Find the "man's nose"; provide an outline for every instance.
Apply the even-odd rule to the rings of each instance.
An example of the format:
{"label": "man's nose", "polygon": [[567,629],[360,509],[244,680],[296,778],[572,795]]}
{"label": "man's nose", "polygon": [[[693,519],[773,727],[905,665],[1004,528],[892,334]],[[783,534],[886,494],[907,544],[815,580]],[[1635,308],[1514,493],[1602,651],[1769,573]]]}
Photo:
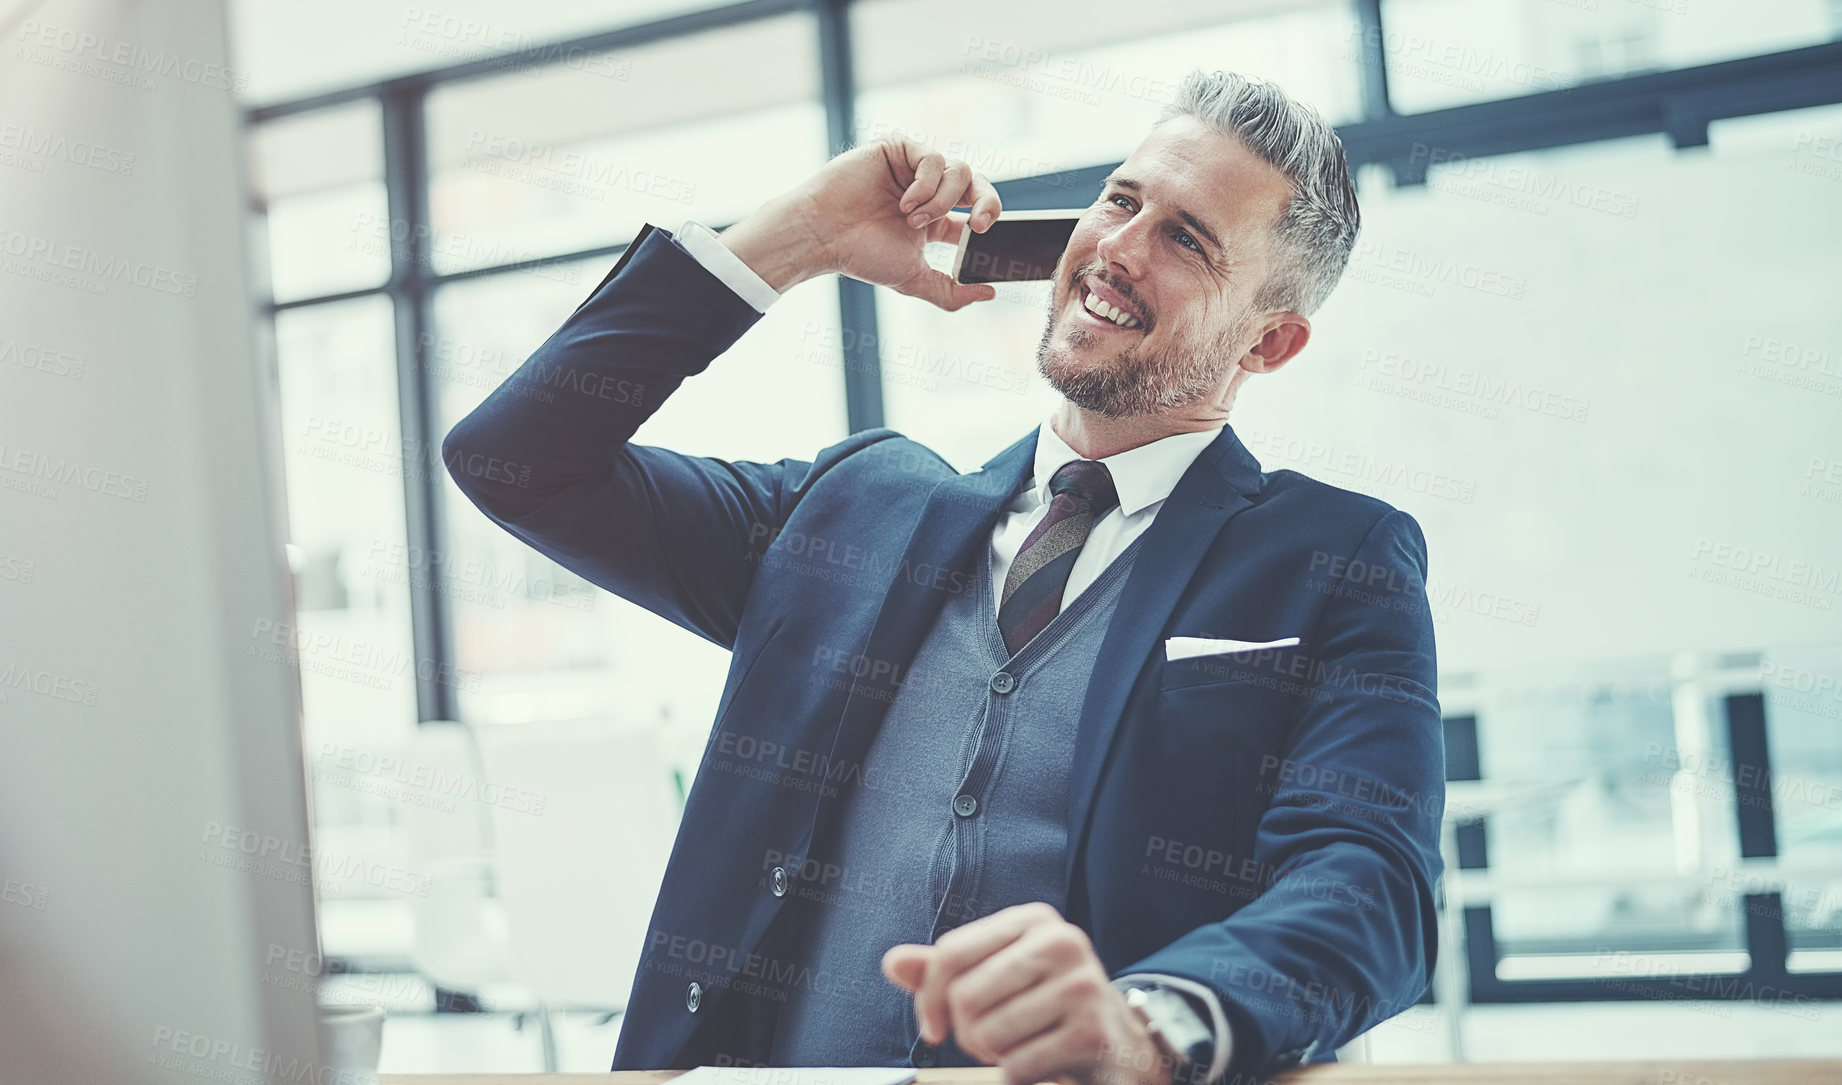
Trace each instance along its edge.
{"label": "man's nose", "polygon": [[1097,255],[1109,270],[1128,278],[1136,279],[1143,273],[1147,240],[1147,232],[1135,218],[1102,235],[1096,246]]}

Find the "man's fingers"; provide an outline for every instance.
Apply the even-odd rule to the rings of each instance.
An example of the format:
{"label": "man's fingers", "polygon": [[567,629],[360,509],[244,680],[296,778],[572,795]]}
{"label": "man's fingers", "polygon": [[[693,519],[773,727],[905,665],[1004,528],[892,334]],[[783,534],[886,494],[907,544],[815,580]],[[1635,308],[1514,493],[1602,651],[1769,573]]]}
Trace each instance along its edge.
{"label": "man's fingers", "polygon": [[997,1005],[970,1027],[961,1026],[954,1030],[956,1041],[964,1051],[989,1064],[998,1064],[1036,1038],[1060,1028],[1067,1015],[1067,997],[1054,983],[1040,984]]}
{"label": "man's fingers", "polygon": [[920,298],[948,311],[954,311],[976,302],[992,300],[996,295],[995,287],[989,284],[959,284],[943,272],[924,267],[921,273],[898,289],[903,293]]}
{"label": "man's fingers", "polygon": [[890,143],[914,175],[897,204],[899,208],[912,226],[922,226],[942,217],[954,206],[970,207],[975,230],[981,231],[1001,213],[1001,201],[991,183],[962,160],[949,158],[919,142],[901,136]]}
{"label": "man's fingers", "polygon": [[921,985],[927,962],[933,947],[914,944],[898,944],[887,951],[882,959],[882,969],[885,976],[894,984],[912,993]]}
{"label": "man's fingers", "polygon": [[1002,210],[1001,199],[994,186],[981,174],[975,172],[972,176],[972,184],[958,203],[969,206],[969,221],[975,232],[983,232],[998,218]]}
{"label": "man's fingers", "polygon": [[[936,152],[927,152],[916,145],[904,141],[903,148],[918,155],[909,164],[914,171],[914,178],[901,197],[899,207],[909,218],[912,224],[919,225],[914,220],[920,209],[936,193],[946,166],[944,157]],[[928,215],[929,219],[938,216]]]}
{"label": "man's fingers", "polygon": [[971,186],[972,171],[965,163],[958,160],[947,160],[944,169],[932,194],[909,217],[909,222],[913,224],[917,215],[926,214],[926,222],[944,216],[960,202]]}
{"label": "man's fingers", "polygon": [[1036,927],[961,974],[948,988],[949,1024],[964,1049],[989,1061],[1019,1042],[1050,1026],[1065,1010],[1063,988],[1054,975],[1059,964],[1036,933],[1048,928]]}
{"label": "man's fingers", "polygon": [[[1093,1065],[1092,1038],[1067,1025],[1035,1035],[1007,1053],[1001,1061],[1006,1085],[1027,1085],[1063,1078],[1086,1079]],[[1131,1079],[1128,1075],[1094,1075],[1099,1083]],[[1102,1067],[1103,1071],[1116,1068]]]}
{"label": "man's fingers", "polygon": [[926,241],[930,243],[939,242],[957,245],[968,223],[968,216],[958,212],[949,212],[948,214],[936,219],[927,226]]}
{"label": "man's fingers", "polygon": [[[937,940],[920,990],[916,992],[916,1008],[924,1039],[936,1045],[944,1039],[949,1016],[945,987],[962,973],[1018,939],[1029,928],[1045,922],[1061,922],[1059,912],[1046,903],[1031,903],[1009,907],[950,931]],[[993,290],[987,284],[974,286],[954,286],[958,290]],[[951,279],[930,270],[931,274],[950,285]]]}
{"label": "man's fingers", "polygon": [[[1001,201],[990,183],[963,161],[949,158],[908,137],[895,137],[884,142],[888,165],[898,176],[912,170],[912,179],[897,203],[910,227],[923,228],[924,243],[939,242],[958,244],[968,226],[981,233],[1001,213]],[[989,284],[958,284],[948,275],[922,266],[907,281],[893,286],[900,292],[923,299],[949,312],[970,304],[995,298],[997,289]],[[972,208],[968,213],[956,213],[952,209],[963,204]]]}

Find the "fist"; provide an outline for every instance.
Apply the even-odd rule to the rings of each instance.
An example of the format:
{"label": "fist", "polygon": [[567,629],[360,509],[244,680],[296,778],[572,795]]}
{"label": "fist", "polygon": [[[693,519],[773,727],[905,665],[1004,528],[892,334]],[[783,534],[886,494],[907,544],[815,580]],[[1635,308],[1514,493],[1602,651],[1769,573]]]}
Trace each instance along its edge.
{"label": "fist", "polygon": [[967,1054],[1004,1069],[1007,1085],[1057,1080],[1086,1085],[1170,1085],[1175,1064],[1109,978],[1085,933],[1048,904],[1039,902],[1010,907],[944,934],[933,946],[897,944],[882,959],[885,976],[913,994],[923,1040],[938,1044],[950,1033]]}

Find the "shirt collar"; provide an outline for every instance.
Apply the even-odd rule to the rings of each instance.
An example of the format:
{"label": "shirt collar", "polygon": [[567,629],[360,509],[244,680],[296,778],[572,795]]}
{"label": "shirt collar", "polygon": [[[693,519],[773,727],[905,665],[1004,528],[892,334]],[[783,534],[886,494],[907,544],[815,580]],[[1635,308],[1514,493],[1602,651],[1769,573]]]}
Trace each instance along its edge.
{"label": "shirt collar", "polygon": [[[1122,515],[1131,516],[1168,497],[1196,457],[1220,435],[1220,426],[1212,429],[1171,435],[1099,460],[1108,470],[1117,492]],[[1048,485],[1055,472],[1066,463],[1083,458],[1056,434],[1049,418],[1045,418],[1039,427],[1034,462],[1034,473],[1030,489],[1039,505],[1049,500]]]}

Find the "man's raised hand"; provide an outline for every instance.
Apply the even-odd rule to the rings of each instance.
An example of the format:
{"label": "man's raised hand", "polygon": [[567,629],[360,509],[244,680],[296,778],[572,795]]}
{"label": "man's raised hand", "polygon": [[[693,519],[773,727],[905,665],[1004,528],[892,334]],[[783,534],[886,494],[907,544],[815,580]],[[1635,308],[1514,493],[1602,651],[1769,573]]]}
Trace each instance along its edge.
{"label": "man's raised hand", "polygon": [[[966,227],[982,233],[1001,214],[1001,200],[988,180],[964,162],[899,134],[861,145],[837,156],[801,185],[771,200],[720,235],[720,240],[779,292],[811,277],[835,272],[918,297],[949,311],[996,296],[994,287],[985,284],[963,285],[925,263],[922,246],[930,242],[957,243]],[[949,210],[962,204],[971,210],[962,213]]]}

